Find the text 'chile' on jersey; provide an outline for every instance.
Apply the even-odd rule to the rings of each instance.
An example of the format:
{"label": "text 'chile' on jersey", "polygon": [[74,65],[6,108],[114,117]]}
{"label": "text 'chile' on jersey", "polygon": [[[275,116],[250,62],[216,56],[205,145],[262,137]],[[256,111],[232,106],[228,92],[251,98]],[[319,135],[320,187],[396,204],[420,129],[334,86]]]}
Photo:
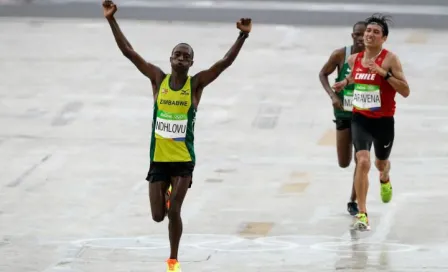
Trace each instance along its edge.
{"label": "text 'chile' on jersey", "polygon": [[[395,110],[395,98],[396,92],[394,88],[383,77],[378,74],[371,74],[369,68],[362,66],[362,60],[364,55],[364,51],[357,54],[352,71],[355,84],[363,84],[374,85],[379,86],[380,90],[381,104],[381,109],[377,111],[364,111],[354,108],[353,107],[353,112],[357,112],[364,115],[368,117],[378,118],[379,117],[394,116]],[[381,67],[381,66],[388,52],[386,49],[383,49],[374,62]]]}

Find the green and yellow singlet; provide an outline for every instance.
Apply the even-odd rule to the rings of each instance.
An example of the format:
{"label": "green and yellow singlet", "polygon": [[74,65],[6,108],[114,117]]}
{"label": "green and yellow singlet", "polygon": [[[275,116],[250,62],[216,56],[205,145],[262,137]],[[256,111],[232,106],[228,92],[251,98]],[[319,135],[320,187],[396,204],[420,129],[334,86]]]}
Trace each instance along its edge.
{"label": "green and yellow singlet", "polygon": [[158,94],[157,99],[154,104],[154,108],[152,130],[150,150],[150,158],[151,162],[195,162],[194,141],[194,127],[196,114],[196,110],[193,104],[191,85],[191,77],[188,77],[186,82],[180,90],[172,90],[169,85],[170,77],[169,73],[161,83]]}

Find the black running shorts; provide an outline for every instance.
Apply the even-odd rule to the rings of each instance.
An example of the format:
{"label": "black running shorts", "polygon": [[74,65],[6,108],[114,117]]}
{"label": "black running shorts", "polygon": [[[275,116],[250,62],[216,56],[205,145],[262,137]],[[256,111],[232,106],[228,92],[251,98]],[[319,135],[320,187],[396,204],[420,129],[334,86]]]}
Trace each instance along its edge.
{"label": "black running shorts", "polygon": [[351,119],[349,119],[335,118],[337,119],[332,121],[336,124],[336,130],[343,130],[351,128]]}
{"label": "black running shorts", "polygon": [[[192,177],[195,165],[193,162],[153,162],[150,164],[150,168],[147,175],[146,180],[150,182],[171,182],[171,177]],[[189,187],[191,187],[192,183],[191,180]]]}
{"label": "black running shorts", "polygon": [[352,122],[352,140],[356,152],[363,150],[370,151],[373,142],[376,158],[380,160],[385,160],[389,158],[392,148],[394,140],[394,117],[369,118],[358,113],[353,113]]}

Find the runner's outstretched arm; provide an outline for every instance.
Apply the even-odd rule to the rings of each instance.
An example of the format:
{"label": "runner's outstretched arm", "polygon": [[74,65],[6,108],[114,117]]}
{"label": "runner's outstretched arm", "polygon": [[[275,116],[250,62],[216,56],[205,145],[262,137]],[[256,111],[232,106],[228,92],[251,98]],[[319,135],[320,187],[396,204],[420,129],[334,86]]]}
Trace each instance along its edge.
{"label": "runner's outstretched arm", "polygon": [[241,30],[240,34],[234,44],[222,59],[218,61],[208,69],[200,72],[194,76],[194,80],[196,80],[198,85],[198,89],[201,90],[216,79],[223,71],[230,67],[238,55],[247,37],[251,30],[252,24],[250,18],[242,18],[237,23],[237,28]]}
{"label": "runner's outstretched arm", "polygon": [[104,16],[108,21],[110,26],[116,42],[120,50],[126,58],[127,58],[137,67],[140,72],[150,79],[153,85],[158,85],[164,77],[164,73],[160,68],[146,61],[135,51],[122,32],[117,22],[114,17],[115,12],[117,11],[117,7],[112,1],[108,0],[104,0],[103,3]]}

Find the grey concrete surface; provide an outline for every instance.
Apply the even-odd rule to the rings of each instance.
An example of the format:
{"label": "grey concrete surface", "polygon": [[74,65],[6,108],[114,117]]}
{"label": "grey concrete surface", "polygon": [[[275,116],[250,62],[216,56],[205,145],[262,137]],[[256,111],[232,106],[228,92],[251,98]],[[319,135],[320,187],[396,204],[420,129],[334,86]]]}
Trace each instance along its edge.
{"label": "grey concrete surface", "polygon": [[[184,233],[179,257],[184,271],[444,271],[448,270],[446,214],[448,134],[445,79],[448,68],[444,42],[448,34],[442,31],[397,30],[390,37],[386,47],[400,55],[411,89],[409,99],[397,98],[396,137],[392,158],[392,178],[394,197],[390,204],[382,204],[379,196],[378,173],[372,168],[368,207],[372,230],[366,233],[352,233],[349,228],[352,219],[345,210],[350,191],[353,164],[347,169],[339,169],[336,161],[334,128],[331,105],[318,80],[318,71],[332,50],[350,43],[350,28],[288,27],[255,24],[251,35],[236,62],[215,82],[206,89],[197,115],[196,146],[198,161],[193,184],[183,207]],[[24,272],[163,271],[168,252],[167,222],[155,224],[150,217],[145,177],[148,167],[148,152],[152,107],[150,84],[119,52],[105,20],[7,19],[0,20],[0,171],[0,272]],[[120,20],[122,29],[138,52],[167,71],[169,55],[173,46],[181,41],[190,43],[195,49],[196,62],[192,74],[207,67],[224,55],[237,36],[234,24],[217,24],[161,23]]]}
{"label": "grey concrete surface", "polygon": [[[362,20],[376,12],[388,13],[394,17],[394,28],[408,28],[445,29],[448,25],[448,2],[443,0],[420,1],[406,0],[385,1],[381,0],[373,1],[360,1],[350,0],[343,3],[333,1],[329,3],[321,1],[201,1],[183,0],[179,1],[155,0],[135,0],[131,1],[116,1],[120,9],[120,18],[169,22],[173,21],[206,22],[221,22],[232,23],[236,18],[249,17],[259,23],[316,26],[351,26],[354,21]],[[11,3],[15,3],[18,5],[3,5],[0,9],[0,17],[43,17],[66,18],[101,18],[100,0],[77,0],[73,1],[51,0],[34,1],[30,4],[21,5],[20,2],[7,0]]]}

